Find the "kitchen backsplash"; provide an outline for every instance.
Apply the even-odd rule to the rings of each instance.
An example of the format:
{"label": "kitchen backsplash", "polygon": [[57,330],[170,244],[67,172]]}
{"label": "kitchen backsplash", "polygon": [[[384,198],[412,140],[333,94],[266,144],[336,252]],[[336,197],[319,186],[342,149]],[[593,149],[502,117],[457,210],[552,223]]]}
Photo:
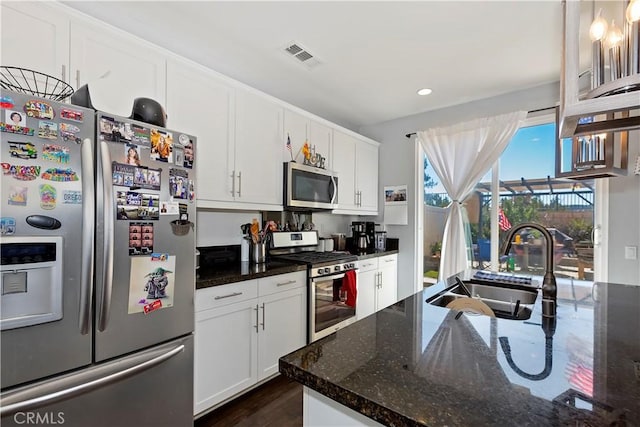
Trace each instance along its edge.
{"label": "kitchen backsplash", "polygon": [[201,247],[231,245],[239,245],[241,240],[242,234],[240,226],[243,224],[251,223],[254,217],[262,224],[262,216],[260,212],[241,212],[237,211],[229,212],[225,212],[202,210],[197,210],[197,217],[196,246]]}

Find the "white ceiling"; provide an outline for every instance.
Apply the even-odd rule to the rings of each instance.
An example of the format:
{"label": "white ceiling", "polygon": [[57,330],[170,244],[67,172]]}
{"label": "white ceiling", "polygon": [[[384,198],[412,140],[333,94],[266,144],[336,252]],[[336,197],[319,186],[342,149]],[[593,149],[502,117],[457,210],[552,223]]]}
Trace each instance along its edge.
{"label": "white ceiling", "polygon": [[[515,1],[331,2],[327,1],[265,2],[184,2],[95,1],[65,2],[70,6],[182,55],[249,85],[327,119],[356,130],[362,126],[523,89],[559,80],[561,56],[561,0],[549,1]],[[321,60],[321,64],[310,70],[282,50],[291,41],[299,42]],[[433,94],[425,97],[415,95],[423,87],[433,88]]]}

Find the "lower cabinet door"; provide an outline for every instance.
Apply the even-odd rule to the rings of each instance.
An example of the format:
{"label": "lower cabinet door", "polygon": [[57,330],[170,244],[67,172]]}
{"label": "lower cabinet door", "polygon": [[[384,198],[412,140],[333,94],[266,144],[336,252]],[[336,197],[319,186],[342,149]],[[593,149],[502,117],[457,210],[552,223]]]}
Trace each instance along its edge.
{"label": "lower cabinet door", "polygon": [[306,287],[301,287],[284,292],[281,292],[263,297],[259,299],[258,368],[258,381],[268,377],[278,372],[278,359],[283,356],[301,347],[306,345],[306,313]]}
{"label": "lower cabinet door", "polygon": [[378,298],[377,309],[379,310],[397,302],[397,258],[393,257],[380,258],[379,271],[380,278],[379,279],[380,286],[378,289]]}
{"label": "lower cabinet door", "polygon": [[378,272],[376,269],[362,272],[358,272],[357,288],[356,313],[357,319],[359,320],[372,314],[376,311],[376,301],[375,301],[377,290],[377,276]]}
{"label": "lower cabinet door", "polygon": [[257,298],[217,308],[196,312],[195,317],[194,397],[194,416],[199,413],[251,386],[257,381],[257,354],[258,334],[256,330],[259,316]]}

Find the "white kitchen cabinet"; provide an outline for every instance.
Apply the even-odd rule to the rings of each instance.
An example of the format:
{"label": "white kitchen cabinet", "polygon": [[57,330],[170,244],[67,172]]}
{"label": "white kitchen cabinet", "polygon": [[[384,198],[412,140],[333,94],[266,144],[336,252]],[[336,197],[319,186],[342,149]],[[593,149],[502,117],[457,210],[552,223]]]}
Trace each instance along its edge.
{"label": "white kitchen cabinet", "polygon": [[296,272],[198,290],[195,299],[195,319],[194,416],[270,377],[278,372],[278,358],[306,344],[306,271]]}
{"label": "white kitchen cabinet", "polygon": [[140,97],[151,98],[164,106],[166,102],[166,57],[163,52],[133,36],[106,26],[92,23],[74,18],[71,20],[70,37],[70,67],[72,86],[77,88],[88,82],[93,105],[98,109],[110,113],[127,117],[131,114],[134,99]]}
{"label": "white kitchen cabinet", "polygon": [[357,310],[356,315],[359,320],[384,308],[397,302],[397,254],[393,254],[377,258],[371,258],[362,260],[358,262],[358,283]]}
{"label": "white kitchen cabinet", "polygon": [[197,67],[175,61],[167,61],[167,97],[168,127],[197,136],[196,154],[197,186],[196,198],[198,205],[215,202],[234,202],[235,196],[232,192],[235,175],[232,177],[234,166],[234,88],[220,80],[213,73]]}
{"label": "white kitchen cabinet", "polygon": [[[291,140],[294,159],[306,140],[311,147],[315,147],[315,152],[325,157],[325,169],[332,170],[331,142],[333,133],[331,128],[307,116],[303,115],[291,110],[284,109],[284,134],[285,142],[288,134]],[[292,156],[286,151],[284,161],[290,161]],[[303,162],[301,153],[296,161]]]}
{"label": "white kitchen cabinet", "polygon": [[[199,413],[255,384],[257,380],[258,312],[256,301],[256,280],[196,291],[194,378],[194,415]],[[206,308],[210,301],[213,308]],[[223,302],[231,302],[225,305],[218,305]]]}
{"label": "white kitchen cabinet", "polygon": [[333,147],[332,151],[333,161],[333,168],[338,174],[338,208],[334,213],[363,214],[377,215],[378,205],[378,146],[337,130],[333,131]]}
{"label": "white kitchen cabinet", "polygon": [[397,254],[380,257],[378,260],[378,281],[376,309],[379,310],[397,302]]}
{"label": "white kitchen cabinet", "polygon": [[358,294],[357,292],[356,315],[358,320],[368,316],[376,312],[376,301],[378,270],[378,258],[364,259],[358,263],[357,288]]}
{"label": "white kitchen cabinet", "polygon": [[2,34],[1,41],[2,65],[24,68],[44,73],[69,83],[69,17],[47,2],[1,2],[1,22]]}
{"label": "white kitchen cabinet", "polygon": [[235,186],[235,196],[237,202],[271,206],[271,210],[282,210],[283,177],[282,154],[286,140],[283,136],[282,124],[283,120],[283,108],[269,99],[245,90],[237,89],[236,94],[235,133],[235,165],[233,171],[236,177]]}

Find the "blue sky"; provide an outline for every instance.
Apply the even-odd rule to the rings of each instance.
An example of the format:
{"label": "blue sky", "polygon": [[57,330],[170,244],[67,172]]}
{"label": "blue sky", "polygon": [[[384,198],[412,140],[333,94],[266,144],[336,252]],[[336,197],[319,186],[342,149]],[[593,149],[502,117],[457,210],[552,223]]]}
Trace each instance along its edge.
{"label": "blue sky", "polygon": [[[548,176],[555,177],[555,123],[528,127],[519,129],[502,155],[500,161],[500,180],[505,181],[519,180],[522,176],[526,179],[544,178]],[[435,193],[443,193],[445,192],[429,163],[426,171],[438,184],[429,191]],[[489,183],[491,179],[491,171],[480,181]]]}

